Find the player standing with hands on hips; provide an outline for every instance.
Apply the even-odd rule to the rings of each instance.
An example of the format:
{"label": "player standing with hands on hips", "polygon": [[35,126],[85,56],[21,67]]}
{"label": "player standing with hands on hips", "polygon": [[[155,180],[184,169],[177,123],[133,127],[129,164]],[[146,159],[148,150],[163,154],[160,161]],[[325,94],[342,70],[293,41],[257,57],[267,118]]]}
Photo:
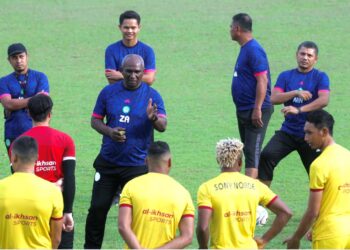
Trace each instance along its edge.
{"label": "player standing with hands on hips", "polygon": [[[153,128],[160,132],[164,132],[167,126],[166,113],[163,101],[159,93],[142,81],[144,69],[144,63],[141,56],[132,54],[126,56],[123,60],[121,69],[124,79],[115,84],[106,86],[100,93],[97,100],[91,120],[91,127],[104,136],[101,149],[94,163],[94,167],[96,170],[93,187],[91,203],[86,221],[85,241],[84,248],[95,249],[101,248],[103,239],[106,219],[113,198],[119,186],[123,187],[130,180],[136,177],[144,174],[148,171],[145,162],[148,148],[151,142],[151,136]],[[107,120],[105,124],[103,120],[105,116]]]}
{"label": "player standing with hands on hips", "polygon": [[[257,180],[241,174],[243,143],[236,139],[225,139],[218,142],[216,148],[216,158],[221,170],[220,175],[209,180],[204,183],[199,187],[197,195],[198,211],[197,238],[200,249],[207,249],[210,240],[210,248],[215,249],[223,248],[228,249],[234,249],[238,248],[249,249],[264,248],[268,242],[278,234],[283,228],[291,217],[291,210],[265,185]],[[256,211],[259,204],[263,204],[277,215],[271,226],[262,237],[254,238],[256,223]]]}

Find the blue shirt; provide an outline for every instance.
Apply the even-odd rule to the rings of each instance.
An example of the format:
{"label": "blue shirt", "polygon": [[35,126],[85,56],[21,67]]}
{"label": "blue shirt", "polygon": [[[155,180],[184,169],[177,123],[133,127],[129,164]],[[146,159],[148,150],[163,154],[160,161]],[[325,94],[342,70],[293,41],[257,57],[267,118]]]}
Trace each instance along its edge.
{"label": "blue shirt", "polygon": [[105,69],[111,69],[120,71],[121,64],[124,57],[129,54],[135,54],[139,55],[143,58],[145,66],[144,72],[149,72],[156,71],[156,65],[155,56],[154,52],[152,48],[146,44],[138,41],[136,45],[132,47],[128,47],[123,44],[122,40],[119,41],[108,46],[105,52]]}
{"label": "blue shirt", "polygon": [[[330,90],[329,86],[330,84],[327,74],[316,69],[313,69],[309,72],[305,73],[299,72],[296,68],[291,70],[285,71],[280,74],[274,87],[278,91],[283,92],[287,92],[297,90],[304,90],[309,91],[312,95],[312,99],[305,101],[302,98],[296,97],[284,103],[285,106],[289,106],[300,107],[310,103],[317,99],[319,92],[329,92]],[[282,126],[281,130],[289,134],[294,135],[300,138],[304,138],[304,127],[306,120],[307,113],[302,113],[295,115],[291,114],[286,116]]]}
{"label": "blue shirt", "polygon": [[144,166],[147,150],[151,142],[151,137],[153,129],[152,123],[148,118],[146,110],[149,99],[152,98],[153,103],[156,103],[159,117],[165,117],[166,113],[163,101],[158,92],[145,83],[141,83],[140,87],[135,90],[129,90],[124,87],[123,80],[112,85],[108,85],[100,92],[93,113],[93,117],[100,119],[106,118],[106,125],[112,128],[117,127],[122,127],[126,129],[126,142],[118,142],[114,141],[108,136],[103,136],[102,146],[100,152],[101,156],[107,161],[117,166]]}
{"label": "blue shirt", "polygon": [[[34,96],[35,95],[40,92],[49,93],[49,84],[47,76],[44,73],[29,69],[26,75],[18,75],[14,72],[0,79],[0,100],[5,96],[11,96],[12,99],[22,99]],[[19,110],[11,111],[5,119],[5,139],[9,139],[12,140],[16,138],[20,135],[28,130],[32,127],[32,121],[27,110],[28,109],[21,109]],[[20,82],[27,83],[21,86]]]}
{"label": "blue shirt", "polygon": [[266,108],[272,105],[270,101],[271,90],[270,81],[270,71],[267,56],[264,50],[258,42],[254,38],[241,47],[240,52],[235,65],[233,77],[232,82],[232,97],[238,111],[245,110],[249,110],[254,108],[256,96],[256,87],[257,83],[256,76],[263,74],[267,74],[268,82],[266,96],[262,105],[262,108]]}

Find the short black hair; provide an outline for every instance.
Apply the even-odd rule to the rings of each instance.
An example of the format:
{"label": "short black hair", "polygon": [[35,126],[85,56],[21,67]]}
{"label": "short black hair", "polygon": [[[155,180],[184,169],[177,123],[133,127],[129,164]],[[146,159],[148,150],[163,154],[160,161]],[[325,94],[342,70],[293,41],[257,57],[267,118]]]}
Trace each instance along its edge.
{"label": "short black hair", "polygon": [[333,116],[326,111],[324,110],[317,110],[309,112],[306,118],[306,121],[313,124],[317,129],[327,128],[328,129],[331,136],[333,135],[333,127],[335,122]]}
{"label": "short black hair", "polygon": [[132,10],[127,10],[129,11],[126,11],[120,15],[119,20],[119,24],[122,25],[123,21],[126,19],[136,19],[138,24],[142,23],[141,22],[141,18],[140,15],[136,12]]}
{"label": "short black hair", "polygon": [[32,97],[31,97],[28,103],[29,114],[35,122],[40,122],[44,121],[51,112],[52,110],[53,104],[52,100],[49,95],[43,94],[38,94]]}
{"label": "short black hair", "polygon": [[170,153],[170,149],[168,144],[166,142],[162,141],[156,141],[152,143],[151,144],[148,150],[148,156],[150,157],[154,157],[156,158],[163,155],[167,153]]}
{"label": "short black hair", "polygon": [[12,155],[16,155],[22,163],[33,163],[37,160],[38,154],[38,145],[35,139],[31,137],[27,136],[21,136],[14,141],[12,145]]}
{"label": "short black hair", "polygon": [[251,18],[248,14],[244,13],[241,13],[234,15],[233,18],[232,17],[233,23],[239,24],[238,25],[243,31],[250,32],[252,31],[252,22],[253,22]]}
{"label": "short black hair", "polygon": [[316,45],[317,44],[311,41],[305,41],[303,42],[298,46],[297,51],[299,51],[302,47],[310,49],[314,49],[317,56],[318,54],[318,46]]}

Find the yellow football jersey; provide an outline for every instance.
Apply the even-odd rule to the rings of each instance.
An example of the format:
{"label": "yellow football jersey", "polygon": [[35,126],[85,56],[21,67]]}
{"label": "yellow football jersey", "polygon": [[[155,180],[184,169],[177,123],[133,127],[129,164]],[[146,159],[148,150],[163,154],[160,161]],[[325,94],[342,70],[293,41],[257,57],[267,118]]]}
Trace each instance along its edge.
{"label": "yellow football jersey", "polygon": [[194,206],[189,192],[180,184],[168,175],[153,172],[135,178],[127,183],[123,189],[120,200],[120,206],[132,206],[132,229],[143,248],[156,248],[165,244],[175,238],[179,223],[182,217],[187,216],[194,217]]}
{"label": "yellow football jersey", "polygon": [[52,248],[50,234],[50,219],[61,219],[63,214],[63,200],[61,191],[55,185],[32,174],[28,173],[22,173],[18,172],[0,181],[0,249],[37,248]]}
{"label": "yellow football jersey", "polygon": [[350,235],[349,224],[350,226],[350,151],[337,144],[333,144],[325,148],[325,149],[319,157],[315,159],[310,168],[310,192],[316,192],[322,190],[323,194],[319,214],[313,226],[312,236],[314,240],[320,240],[343,236]]}
{"label": "yellow football jersey", "polygon": [[270,204],[277,196],[264,184],[259,181],[246,176],[237,172],[223,172],[218,176],[202,184],[199,188],[197,196],[198,209],[212,209],[212,217],[210,225],[210,248],[257,248],[257,244],[254,240],[254,232],[256,224],[256,209],[259,204],[266,206]]}

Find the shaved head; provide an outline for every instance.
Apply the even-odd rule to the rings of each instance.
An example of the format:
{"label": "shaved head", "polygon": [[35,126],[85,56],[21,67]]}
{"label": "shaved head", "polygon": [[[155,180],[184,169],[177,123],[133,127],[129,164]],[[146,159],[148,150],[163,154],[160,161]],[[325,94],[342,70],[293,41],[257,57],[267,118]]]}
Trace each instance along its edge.
{"label": "shaved head", "polygon": [[144,62],[141,56],[134,54],[129,54],[123,58],[121,69],[121,73],[123,74],[124,79],[123,83],[125,88],[129,89],[130,90],[134,90],[138,88],[141,85],[142,79],[144,72]]}
{"label": "shaved head", "polygon": [[128,54],[123,58],[121,66],[123,68],[127,65],[140,65],[144,70],[144,61],[142,57],[138,55],[134,54]]}

